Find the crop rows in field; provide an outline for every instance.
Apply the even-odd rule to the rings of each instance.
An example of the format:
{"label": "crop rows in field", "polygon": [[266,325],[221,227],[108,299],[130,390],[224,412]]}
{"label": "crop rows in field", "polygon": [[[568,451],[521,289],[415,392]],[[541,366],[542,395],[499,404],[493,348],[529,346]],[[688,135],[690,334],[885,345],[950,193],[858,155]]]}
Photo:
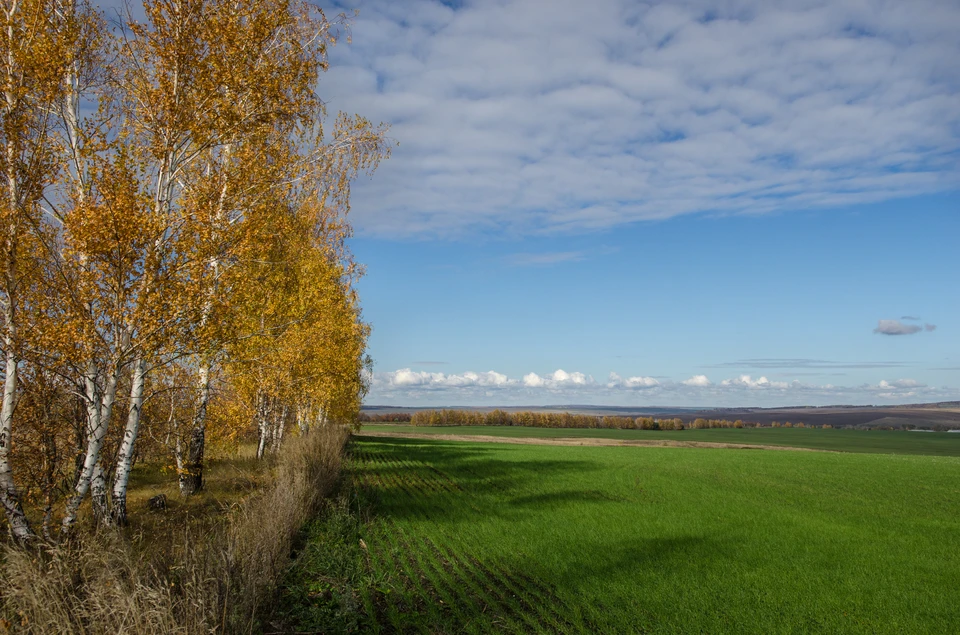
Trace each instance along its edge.
{"label": "crop rows in field", "polygon": [[528,574],[510,569],[495,561],[478,559],[441,525],[430,518],[420,503],[428,497],[440,495],[468,496],[453,479],[433,466],[417,461],[387,456],[355,444],[352,449],[354,481],[371,501],[383,496],[402,497],[413,522],[398,521],[391,518],[379,518],[371,525],[365,541],[369,567],[386,582],[366,592],[362,600],[375,630],[383,632],[435,631],[504,632],[579,632],[590,630],[590,626],[564,603],[546,583]]}

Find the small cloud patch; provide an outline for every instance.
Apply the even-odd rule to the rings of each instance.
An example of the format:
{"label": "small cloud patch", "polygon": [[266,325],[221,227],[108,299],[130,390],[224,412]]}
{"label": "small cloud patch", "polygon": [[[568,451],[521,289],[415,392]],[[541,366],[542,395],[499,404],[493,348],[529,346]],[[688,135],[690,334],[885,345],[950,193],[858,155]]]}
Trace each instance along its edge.
{"label": "small cloud patch", "polygon": [[915,324],[906,324],[899,320],[886,320],[882,319],[878,321],[878,326],[874,329],[874,333],[885,335],[909,335],[918,333],[925,330],[929,332],[936,329],[936,325],[928,324],[922,326]]}

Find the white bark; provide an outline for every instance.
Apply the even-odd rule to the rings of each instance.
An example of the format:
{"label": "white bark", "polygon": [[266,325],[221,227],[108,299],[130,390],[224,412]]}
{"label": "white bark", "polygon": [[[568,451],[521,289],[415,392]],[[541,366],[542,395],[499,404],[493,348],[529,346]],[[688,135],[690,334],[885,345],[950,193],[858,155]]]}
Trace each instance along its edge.
{"label": "white bark", "polygon": [[275,453],[279,451],[281,444],[286,422],[288,411],[288,405],[283,405],[275,421],[275,426],[272,435],[272,451]]}
{"label": "white bark", "polygon": [[203,465],[205,446],[205,427],[210,388],[210,363],[201,360],[198,371],[194,416],[190,436],[185,467],[180,472],[179,482],[181,494],[185,496],[194,494],[203,488]]}
{"label": "white bark", "polygon": [[301,435],[308,433],[309,429],[309,417],[308,419],[309,406],[303,405],[298,405],[297,407],[296,420],[297,426]]}
{"label": "white bark", "polygon": [[101,461],[98,461],[95,465],[90,484],[91,502],[94,514],[95,521],[106,526],[111,525],[111,518],[108,506],[106,476]]}
{"label": "white bark", "polygon": [[90,487],[95,472],[97,468],[103,443],[105,439],[114,403],[120,366],[115,366],[107,380],[107,384],[101,396],[97,380],[99,374],[95,362],[90,361],[84,374],[84,394],[87,410],[87,445],[83,466],[72,496],[68,499],[61,529],[64,533],[68,532],[76,520],[77,512]]}
{"label": "white bark", "polygon": [[6,514],[11,531],[17,540],[23,540],[32,537],[33,533],[22,508],[12,472],[9,456],[11,441],[13,414],[16,397],[17,369],[17,358],[13,351],[8,329],[6,340],[5,373],[2,407],[0,411],[0,501]]}
{"label": "white bark", "polygon": [[68,499],[62,524],[61,531],[66,533],[71,528],[76,519],[76,515],[80,505],[87,492],[105,435],[105,428],[101,426],[100,391],[97,381],[98,374],[95,362],[89,361],[83,377],[84,391],[84,397],[87,413],[87,447],[85,452],[83,465],[74,488],[74,494]]}
{"label": "white bark", "polygon": [[146,364],[142,354],[134,362],[132,370],[130,404],[124,436],[119,450],[116,467],[112,495],[113,508],[112,512],[114,521],[120,524],[126,524],[126,497],[128,484],[140,422],[146,371]]}
{"label": "white bark", "polygon": [[[15,349],[18,342],[16,307],[16,287],[18,283],[17,258],[17,223],[12,219],[3,245],[5,258],[3,311],[4,325],[4,382],[2,400],[0,408],[0,503],[4,508],[12,532],[18,540],[29,538],[33,533],[23,511],[15,484],[9,459],[11,447],[14,410],[16,405],[18,367],[19,361]],[[17,151],[14,141],[8,138],[5,145],[5,150],[8,214],[15,215],[20,204],[20,184],[17,172]],[[15,61],[11,50],[7,55],[4,94],[5,115],[11,115],[17,106],[13,90]],[[14,43],[13,15],[17,8],[8,6],[8,42]]]}
{"label": "white bark", "polygon": [[316,424],[321,427],[325,426],[327,423],[327,418],[325,409],[323,406],[319,406],[316,411]]}
{"label": "white bark", "polygon": [[257,459],[262,459],[264,455],[268,439],[270,432],[269,417],[268,398],[264,395],[260,395],[258,399],[257,418],[257,422],[259,434],[259,440],[257,452]]}

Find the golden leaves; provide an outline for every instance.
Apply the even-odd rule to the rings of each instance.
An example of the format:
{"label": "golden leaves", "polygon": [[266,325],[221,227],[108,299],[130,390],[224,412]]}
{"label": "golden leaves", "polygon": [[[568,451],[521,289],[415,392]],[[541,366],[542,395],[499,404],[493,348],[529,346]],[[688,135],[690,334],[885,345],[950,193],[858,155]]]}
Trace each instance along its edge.
{"label": "golden leaves", "polygon": [[[107,31],[96,12],[51,0],[21,0],[17,12],[0,12],[0,65],[5,64],[1,138],[17,147],[0,157],[0,169],[18,195],[0,202],[0,219],[7,249],[20,269],[3,279],[5,298],[15,298],[26,327],[15,344],[25,351],[23,364],[32,378],[51,373],[67,384],[79,385],[88,364],[97,367],[101,384],[107,371],[125,368],[135,359],[147,359],[153,384],[171,392],[188,393],[185,364],[222,360],[227,371],[214,382],[221,395],[232,391],[246,406],[228,411],[235,431],[248,422],[237,419],[263,391],[285,405],[324,410],[328,416],[346,418],[357,411],[363,391],[364,349],[369,328],[363,324],[353,282],[360,272],[347,247],[350,181],[389,154],[384,129],[359,116],[340,114],[329,123],[316,87],[338,28],[313,4],[296,0],[147,0],[143,22],[127,22],[121,32]],[[170,420],[184,421],[193,396],[170,402]],[[144,411],[159,419],[161,409],[148,401]],[[29,401],[36,412],[43,399]]]}

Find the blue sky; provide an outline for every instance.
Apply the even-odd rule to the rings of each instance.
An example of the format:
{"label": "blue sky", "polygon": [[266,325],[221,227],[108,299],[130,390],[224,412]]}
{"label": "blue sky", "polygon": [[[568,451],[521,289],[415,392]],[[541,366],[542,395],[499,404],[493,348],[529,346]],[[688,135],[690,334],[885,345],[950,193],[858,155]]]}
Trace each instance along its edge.
{"label": "blue sky", "polygon": [[960,40],[960,7],[954,2],[672,2],[668,3],[515,1],[446,3],[417,0],[408,2],[364,1],[333,8],[359,8],[350,44],[339,43],[318,89],[332,111],[344,110],[389,123],[398,147],[372,178],[360,178],[353,190],[354,251],[368,271],[360,286],[375,366],[368,403],[401,405],[596,404],[637,405],[776,405],[848,403],[903,403],[960,399],[960,251]]}

